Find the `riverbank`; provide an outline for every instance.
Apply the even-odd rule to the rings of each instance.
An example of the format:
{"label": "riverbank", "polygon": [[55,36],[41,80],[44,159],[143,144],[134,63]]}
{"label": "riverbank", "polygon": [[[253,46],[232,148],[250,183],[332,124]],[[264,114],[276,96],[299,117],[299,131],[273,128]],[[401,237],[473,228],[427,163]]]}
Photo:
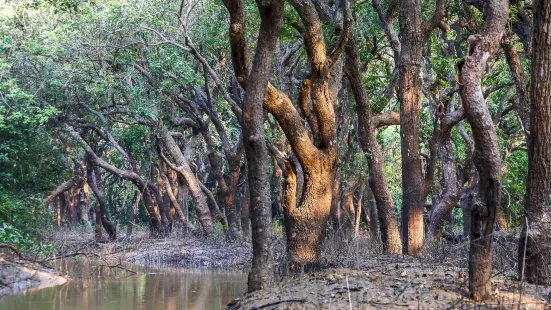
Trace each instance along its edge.
{"label": "riverbank", "polygon": [[69,280],[65,277],[64,277],[54,270],[26,260],[9,257],[4,257],[0,256],[0,297],[10,294],[33,289],[39,289],[64,284]]}
{"label": "riverbank", "polygon": [[222,239],[205,238],[175,233],[168,238],[158,239],[150,238],[148,232],[137,231],[130,239],[126,238],[107,243],[94,243],[89,234],[74,232],[57,233],[53,241],[58,249],[62,250],[61,256],[72,257],[87,257],[102,261],[109,264],[128,263],[144,266],[155,266],[170,265],[185,268],[200,268],[213,270],[217,269],[232,270],[248,270],[251,258],[251,251],[250,244],[245,242],[227,242]]}

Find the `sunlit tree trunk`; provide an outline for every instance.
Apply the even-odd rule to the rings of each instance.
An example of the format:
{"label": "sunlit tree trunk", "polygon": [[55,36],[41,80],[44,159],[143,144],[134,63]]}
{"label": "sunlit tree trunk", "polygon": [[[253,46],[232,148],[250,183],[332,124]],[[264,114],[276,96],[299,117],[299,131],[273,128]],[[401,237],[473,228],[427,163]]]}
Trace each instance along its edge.
{"label": "sunlit tree trunk", "polygon": [[420,0],[401,0],[400,5],[400,35],[401,47],[400,58],[398,62],[399,74],[400,126],[402,170],[402,239],[404,252],[410,255],[420,255],[423,249],[424,229],[424,180],[419,149],[419,115],[422,104],[422,91],[421,68],[423,57],[422,53],[425,40],[423,32]]}

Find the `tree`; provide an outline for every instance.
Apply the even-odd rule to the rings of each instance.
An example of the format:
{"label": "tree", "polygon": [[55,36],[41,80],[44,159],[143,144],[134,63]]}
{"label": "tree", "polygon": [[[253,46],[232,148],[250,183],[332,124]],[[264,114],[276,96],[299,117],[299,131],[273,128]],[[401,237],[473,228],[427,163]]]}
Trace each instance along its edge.
{"label": "tree", "polygon": [[[333,50],[328,54],[319,16],[313,1],[296,0],[290,2],[303,23],[304,39],[310,66],[310,78],[304,80],[299,101],[304,102],[312,101],[312,111],[307,111],[315,117],[316,125],[310,124],[316,134],[320,137],[318,145],[314,145],[305,128],[297,111],[289,98],[269,83],[264,101],[264,108],[275,117],[285,134],[303,170],[304,178],[301,200],[297,206],[293,197],[297,189],[286,187],[286,193],[285,212],[287,226],[288,250],[293,266],[315,266],[320,260],[320,247],[330,210],[337,149],[335,116],[332,99],[329,94],[329,81],[333,67],[340,57],[349,33],[349,23],[348,2],[343,0],[344,27]],[[232,57],[235,73],[240,84],[246,88],[249,68],[245,36],[245,11],[242,1],[224,1],[230,15],[230,42],[232,49]],[[251,194],[251,206],[255,203]],[[308,105],[298,103],[302,107],[308,107]],[[291,182],[286,185],[297,184]]]}
{"label": "tree", "polygon": [[431,186],[425,182],[422,168],[419,147],[419,114],[422,104],[422,89],[421,68],[423,60],[423,48],[430,33],[440,25],[445,12],[445,0],[436,0],[435,11],[429,23],[422,19],[421,4],[419,0],[412,1],[402,0],[400,4],[400,50],[398,62],[399,74],[398,82],[400,106],[400,122],[402,165],[402,237],[404,252],[410,255],[420,255],[423,249],[424,231],[424,202]]}
{"label": "tree", "polygon": [[367,160],[369,173],[369,184],[376,202],[378,219],[371,218],[371,221],[379,221],[382,242],[384,250],[389,253],[398,254],[402,254],[402,244],[394,211],[394,205],[392,197],[388,188],[384,172],[384,160],[378,143],[376,137],[376,128],[373,123],[372,118],[371,108],[366,90],[362,83],[360,68],[359,52],[354,38],[350,38],[346,48],[347,59],[345,70],[347,77],[351,84],[351,88],[356,101],[358,114],[358,135],[360,144],[365,154]]}
{"label": "tree", "polygon": [[533,5],[534,21],[533,25],[531,91],[530,130],[530,140],[528,144],[529,165],[528,180],[526,192],[525,209],[526,223],[523,228],[520,238],[518,251],[519,271],[519,278],[531,283],[544,284],[551,284],[551,271],[549,267],[551,263],[550,237],[551,233],[551,142],[550,138],[551,134],[551,34],[550,30],[551,24],[551,5],[550,1],[534,0]]}
{"label": "tree", "polygon": [[475,146],[473,160],[479,175],[477,196],[471,200],[471,221],[469,267],[469,290],[472,296],[477,301],[489,299],[491,292],[492,260],[492,251],[493,233],[496,213],[501,201],[501,162],[498,141],[495,126],[485,101],[481,88],[481,82],[487,62],[493,55],[499,44],[500,39],[504,31],[508,15],[508,0],[491,0],[484,3],[484,14],[486,21],[484,31],[480,34],[469,36],[466,57],[459,66],[460,72],[459,78],[462,103],[472,129]]}
{"label": "tree", "polygon": [[283,14],[284,2],[276,0],[268,1],[257,0],[257,5],[260,12],[261,21],[257,46],[249,77],[245,87],[246,91],[243,106],[242,129],[247,161],[250,205],[250,211],[252,231],[253,257],[251,271],[249,275],[249,291],[265,288],[273,282],[273,259],[271,245],[271,207],[269,190],[268,159],[264,127],[264,114],[263,103],[272,69],[273,63],[271,59],[275,53],[276,45],[283,22]]}

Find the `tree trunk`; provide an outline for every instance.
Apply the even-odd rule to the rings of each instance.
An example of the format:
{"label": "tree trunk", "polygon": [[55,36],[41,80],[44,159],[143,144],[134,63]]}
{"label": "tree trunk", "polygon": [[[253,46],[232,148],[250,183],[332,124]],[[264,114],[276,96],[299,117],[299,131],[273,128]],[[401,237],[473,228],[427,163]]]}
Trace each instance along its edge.
{"label": "tree trunk", "polygon": [[481,89],[481,82],[488,60],[495,52],[504,31],[508,16],[508,0],[491,0],[485,2],[484,12],[486,17],[485,29],[482,35],[471,35],[468,40],[467,53],[465,60],[459,65],[460,73],[460,92],[463,105],[472,129],[475,144],[474,163],[479,175],[479,179],[477,196],[472,200],[471,211],[470,253],[469,258],[469,289],[472,296],[476,301],[482,301],[488,299],[491,295],[492,249],[493,234],[496,211],[500,206],[501,196],[501,184],[500,180],[501,164],[498,141],[495,127]]}
{"label": "tree trunk", "polygon": [[258,43],[249,80],[245,88],[246,90],[243,106],[242,131],[247,163],[250,200],[250,208],[252,232],[253,257],[248,286],[249,291],[265,288],[273,282],[273,261],[271,245],[272,241],[272,226],[268,162],[268,154],[265,140],[263,103],[266,90],[272,70],[272,62],[283,21],[284,1],[270,0],[262,1],[258,0],[257,5],[260,12],[261,21],[258,39]]}
{"label": "tree trunk", "polygon": [[402,243],[394,210],[394,203],[387,185],[386,179],[384,175],[384,160],[383,155],[376,138],[376,130],[372,123],[371,110],[367,92],[364,87],[361,75],[359,53],[354,39],[350,38],[346,48],[347,58],[347,63],[345,71],[351,85],[352,91],[356,101],[358,114],[358,138],[368,164],[370,190],[373,194],[376,202],[378,217],[371,217],[371,221],[379,220],[380,226],[381,237],[383,244],[383,249],[386,253],[397,254],[402,254]]}
{"label": "tree trunk", "polygon": [[[159,210],[159,214],[161,218],[161,224],[163,228],[165,236],[169,236],[171,232],[170,219],[170,203],[169,199],[166,199],[166,195],[163,195],[163,188],[164,182],[161,176],[159,176],[157,182],[157,187],[155,190],[151,188],[149,190],[153,193],[152,197],[153,196],[157,203],[156,204]],[[163,174],[160,170],[158,174]]]}
{"label": "tree trunk", "polygon": [[368,220],[370,233],[372,240],[377,243],[381,241],[381,237],[379,225],[379,218],[377,210],[375,198],[370,186],[366,186],[366,198],[367,202],[366,202],[368,210],[365,213]]}
{"label": "tree trunk", "polygon": [[164,147],[173,158],[177,167],[173,167],[185,180],[193,198],[194,206],[204,232],[208,235],[212,234],[214,230],[213,220],[207,204],[207,197],[203,192],[199,183],[199,182],[191,170],[180,149],[174,140],[170,132],[166,132],[162,138]]}
{"label": "tree trunk", "polygon": [[96,241],[99,241],[101,237],[101,227],[99,227],[99,223],[101,223],[107,232],[111,241],[116,240],[116,228],[109,220],[107,212],[107,208],[103,194],[102,182],[101,173],[98,167],[94,166],[90,161],[87,166],[89,167],[88,178],[90,187],[96,198],[96,224],[95,231]]}
{"label": "tree trunk", "polygon": [[551,1],[535,0],[533,4],[534,20],[532,50],[532,96],[530,140],[528,153],[529,159],[529,168],[525,209],[528,226],[524,226],[520,239],[519,248],[519,272],[521,280],[525,280],[531,283],[547,285],[551,284],[551,142],[551,7]]}
{"label": "tree trunk", "polygon": [[177,215],[186,231],[190,230],[189,231],[193,232],[197,229],[191,224],[190,224],[186,215],[183,211],[179,203],[175,194],[174,195],[173,187],[169,179],[166,175],[162,175],[163,178],[167,193],[171,203],[176,212]]}
{"label": "tree trunk", "polygon": [[361,217],[363,206],[363,200],[365,188],[365,183],[364,183],[360,185],[355,213],[354,232],[356,236],[359,234],[359,230],[361,221]]}
{"label": "tree trunk", "polygon": [[249,240],[251,239],[250,230],[250,200],[248,184],[244,184],[243,193],[242,192],[241,203],[241,223],[242,233],[244,240]]}
{"label": "tree trunk", "polygon": [[289,206],[292,208],[285,210],[289,225],[287,236],[288,250],[291,260],[295,266],[308,268],[316,266],[320,258],[321,245],[323,240],[323,235],[330,212],[332,198],[333,176],[332,158],[325,159],[321,158],[317,162],[317,167],[314,172],[307,173],[304,177],[304,185],[303,196],[298,207]]}
{"label": "tree trunk", "polygon": [[442,161],[442,166],[444,177],[444,188],[441,196],[433,205],[430,216],[429,232],[432,237],[438,239],[442,233],[442,225],[444,220],[445,220],[458,204],[459,194],[453,149],[451,137],[451,131],[440,133],[440,141],[438,142],[440,151],[440,157]]}
{"label": "tree trunk", "polygon": [[136,215],[138,211],[139,204],[141,197],[141,196],[140,191],[136,192],[133,201],[134,201],[130,210],[128,228],[127,226],[126,236],[127,240],[131,235],[132,234],[133,228],[135,225]]}
{"label": "tree trunk", "polygon": [[403,251],[410,255],[420,255],[423,249],[424,229],[424,181],[419,150],[419,114],[422,104],[422,82],[420,72],[423,58],[422,51],[425,40],[422,31],[421,0],[408,1],[400,0],[400,39],[401,45],[400,58],[398,62],[399,78],[400,121],[402,172],[402,233]]}

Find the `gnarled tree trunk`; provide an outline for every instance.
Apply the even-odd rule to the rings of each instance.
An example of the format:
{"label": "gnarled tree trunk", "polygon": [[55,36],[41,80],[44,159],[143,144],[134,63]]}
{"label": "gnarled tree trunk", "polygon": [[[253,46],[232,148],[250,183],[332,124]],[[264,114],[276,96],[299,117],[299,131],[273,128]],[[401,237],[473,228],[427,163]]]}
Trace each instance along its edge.
{"label": "gnarled tree trunk", "polygon": [[508,0],[491,0],[485,2],[484,13],[486,20],[485,31],[480,35],[473,35],[469,36],[466,58],[460,66],[460,92],[463,105],[472,129],[475,146],[473,160],[479,175],[478,191],[471,204],[471,220],[469,270],[469,289],[472,296],[476,301],[486,300],[491,294],[492,248],[493,234],[496,211],[500,207],[501,195],[501,183],[500,179],[501,163],[498,141],[495,127],[491,115],[485,102],[481,87],[481,83],[488,59],[494,54],[504,31],[508,16]]}

